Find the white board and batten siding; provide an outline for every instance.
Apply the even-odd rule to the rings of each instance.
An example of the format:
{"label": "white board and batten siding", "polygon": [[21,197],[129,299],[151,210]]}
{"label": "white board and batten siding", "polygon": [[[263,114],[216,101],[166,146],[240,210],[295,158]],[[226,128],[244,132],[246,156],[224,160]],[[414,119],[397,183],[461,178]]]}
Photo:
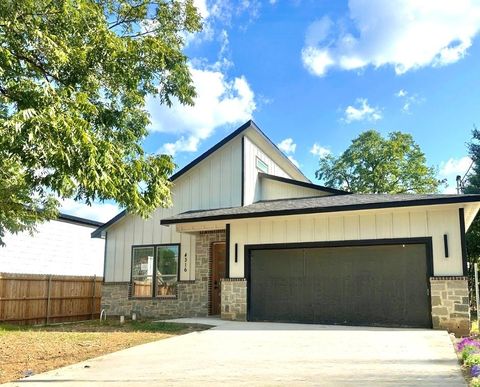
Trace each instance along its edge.
{"label": "white board and batten siding", "polygon": [[[268,173],[277,176],[291,178],[285,171],[264,152],[246,134],[233,139],[207,157],[175,181],[172,191],[173,207],[165,209],[159,207],[149,219],[144,220],[137,216],[128,215],[107,230],[105,282],[130,282],[132,246],[154,244],[170,244],[181,243],[180,260],[180,280],[195,280],[195,235],[186,233],[178,233],[175,226],[160,226],[160,220],[186,211],[233,207],[242,205],[242,148],[244,167],[244,206],[262,198],[258,175],[259,171],[256,164],[257,157],[268,165]],[[288,187],[277,188],[282,192],[289,189]],[[305,192],[304,187],[299,187],[296,191]]]}
{"label": "white board and batten siding", "polygon": [[[424,237],[432,237],[433,247],[434,275],[463,275],[459,213],[458,206],[438,206],[438,208],[412,207],[387,211],[377,210],[337,213],[254,219],[248,219],[232,221],[230,227],[230,277],[244,278],[244,245],[307,242],[340,241]],[[445,257],[443,234],[448,235],[449,257]],[[238,242],[238,263],[234,262],[235,246]]]}
{"label": "white board and batten siding", "polygon": [[261,195],[261,200],[273,200],[293,198],[301,198],[317,196],[322,196],[329,195],[329,193],[321,191],[317,189],[291,184],[266,178],[260,179]]}
{"label": "white board and batten siding", "polygon": [[[244,155],[245,153],[244,161],[245,165],[244,188],[244,205],[248,205],[261,199],[262,199],[262,191],[260,181],[261,180],[258,175],[259,172],[264,172],[273,175],[286,178],[293,178],[288,174],[252,141],[249,137],[245,136],[244,141]],[[257,168],[257,158],[266,164],[267,170],[262,171]]]}
{"label": "white board and batten siding", "polygon": [[32,235],[27,232],[21,232],[17,234],[7,234],[4,239],[6,246],[0,248],[0,272],[10,273],[43,274],[78,276],[102,276],[104,261],[104,239],[91,239],[91,233],[95,230],[95,226],[81,224],[58,220],[53,220],[39,225],[36,232]]}
{"label": "white board and batten siding", "polygon": [[144,220],[137,216],[128,215],[107,230],[106,263],[105,282],[123,282],[130,281],[132,245],[166,244],[181,243],[180,256],[180,280],[193,280],[195,271],[195,236],[190,234],[178,233],[174,226],[160,226],[160,220],[185,211],[229,207],[241,205],[242,155],[241,137],[237,137],[223,146],[203,160],[190,170],[174,181],[172,192],[173,206],[169,208],[158,208],[149,219]]}

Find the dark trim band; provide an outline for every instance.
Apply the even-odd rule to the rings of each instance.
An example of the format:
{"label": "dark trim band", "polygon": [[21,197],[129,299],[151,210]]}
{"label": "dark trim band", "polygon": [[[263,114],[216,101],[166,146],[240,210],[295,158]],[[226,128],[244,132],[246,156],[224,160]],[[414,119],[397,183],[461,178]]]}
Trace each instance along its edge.
{"label": "dark trim band", "polygon": [[[458,195],[458,197],[438,198],[411,200],[407,200],[388,202],[381,202],[346,205],[332,206],[289,209],[265,211],[213,215],[201,217],[178,218],[163,219],[159,222],[163,225],[221,220],[241,219],[248,218],[256,218],[280,216],[308,214],[351,211],[388,208],[409,207],[431,205],[452,204],[474,202],[480,202],[480,195],[470,196],[464,196]],[[203,210],[207,212],[212,210]]]}
{"label": "dark trim band", "polygon": [[225,256],[226,262],[226,266],[225,271],[226,271],[225,275],[226,277],[224,278],[230,278],[230,224],[227,224],[226,227],[226,258]]}
{"label": "dark trim band", "polygon": [[107,241],[108,243],[107,236],[108,232],[106,230],[105,234],[104,251],[104,258],[103,275],[103,280],[104,284],[106,282],[105,277],[106,279],[106,275],[107,251]]}
{"label": "dark trim band", "polygon": [[128,213],[125,209],[118,214],[114,217],[91,233],[91,238],[101,238],[103,230],[107,229],[109,226],[115,223],[122,218]]}
{"label": "dark trim band", "polygon": [[102,226],[103,223],[89,219],[79,217],[60,213],[57,219],[56,220],[70,223],[79,224],[87,226],[96,227]]}
{"label": "dark trim band", "polygon": [[245,138],[246,137],[242,136],[241,141],[241,204],[242,208],[244,206],[245,186]]}
{"label": "dark trim band", "polygon": [[326,192],[338,195],[347,195],[353,193],[349,192],[332,188],[305,182],[278,176],[260,172],[258,174],[261,178],[265,178],[271,180],[277,181],[288,184],[309,188]]}
{"label": "dark trim band", "polygon": [[464,209],[460,207],[459,212],[460,234],[461,243],[462,259],[463,275],[466,276],[468,275],[468,267],[467,262],[468,260],[467,255],[465,231],[465,222]]}

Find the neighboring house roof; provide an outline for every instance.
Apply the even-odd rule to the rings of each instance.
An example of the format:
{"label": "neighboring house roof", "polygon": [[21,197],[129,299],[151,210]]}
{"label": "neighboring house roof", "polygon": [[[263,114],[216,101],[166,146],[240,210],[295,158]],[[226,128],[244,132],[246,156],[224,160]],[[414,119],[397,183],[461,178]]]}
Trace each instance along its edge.
{"label": "neighboring house roof", "polygon": [[456,195],[434,194],[352,194],[346,195],[336,195],[304,198],[282,199],[267,201],[261,201],[242,207],[237,207],[186,212],[161,220],[161,225],[207,221],[278,216],[315,213],[348,211],[372,209],[415,206],[475,202],[480,202],[480,195]]}
{"label": "neighboring house roof", "polygon": [[296,180],[283,177],[260,172],[258,176],[263,179],[268,179],[285,183],[303,187],[317,190],[333,194],[340,195],[344,195],[351,194],[351,192],[341,190],[323,186]]}
{"label": "neighboring house roof", "polygon": [[[290,159],[270,140],[252,120],[249,120],[229,135],[213,146],[177,172],[168,179],[173,182],[194,167],[206,158],[224,145],[232,140],[251,127],[257,132],[270,144],[271,144],[274,150],[309,182],[311,182],[296,165],[292,163]],[[105,230],[125,216],[128,213],[124,210],[118,214],[100,227],[92,233],[92,238],[100,238]],[[295,180],[287,179],[291,181],[295,182]]]}
{"label": "neighboring house roof", "polygon": [[103,225],[103,223],[89,219],[79,217],[60,213],[57,219],[56,220],[72,223],[90,226],[94,227],[98,227]]}

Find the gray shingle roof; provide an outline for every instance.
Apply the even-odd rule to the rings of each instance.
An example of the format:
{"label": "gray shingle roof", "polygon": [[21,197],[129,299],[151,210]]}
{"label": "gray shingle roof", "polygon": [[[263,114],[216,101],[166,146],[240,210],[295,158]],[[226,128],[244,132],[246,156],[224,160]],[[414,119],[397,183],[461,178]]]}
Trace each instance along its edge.
{"label": "gray shingle roof", "polygon": [[435,194],[351,194],[349,195],[339,195],[275,200],[267,201],[260,201],[246,206],[185,212],[162,220],[161,224],[169,224],[184,223],[214,220],[224,220],[240,218],[276,216],[312,213],[331,212],[399,207],[471,202],[480,202],[480,195],[457,195]]}

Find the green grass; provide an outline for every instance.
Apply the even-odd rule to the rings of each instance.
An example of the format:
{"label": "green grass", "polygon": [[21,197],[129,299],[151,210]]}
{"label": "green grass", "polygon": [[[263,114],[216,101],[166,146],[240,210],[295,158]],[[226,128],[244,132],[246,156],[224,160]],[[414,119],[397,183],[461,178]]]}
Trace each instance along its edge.
{"label": "green grass", "polygon": [[171,323],[167,322],[155,322],[147,321],[143,322],[139,321],[130,321],[130,326],[135,330],[154,332],[162,331],[163,332],[178,332],[186,329],[186,324]]}
{"label": "green grass", "polygon": [[26,325],[0,324],[0,335],[16,331],[51,331],[74,332],[91,332],[114,331],[141,332],[152,332],[172,334],[180,333],[190,330],[201,330],[208,327],[195,326],[184,324],[167,322],[139,321],[126,321],[123,325],[117,320],[110,319],[105,321],[93,320],[81,322],[32,326]]}
{"label": "green grass", "polygon": [[5,334],[9,332],[16,331],[26,330],[24,326],[9,324],[0,324],[0,335]]}

